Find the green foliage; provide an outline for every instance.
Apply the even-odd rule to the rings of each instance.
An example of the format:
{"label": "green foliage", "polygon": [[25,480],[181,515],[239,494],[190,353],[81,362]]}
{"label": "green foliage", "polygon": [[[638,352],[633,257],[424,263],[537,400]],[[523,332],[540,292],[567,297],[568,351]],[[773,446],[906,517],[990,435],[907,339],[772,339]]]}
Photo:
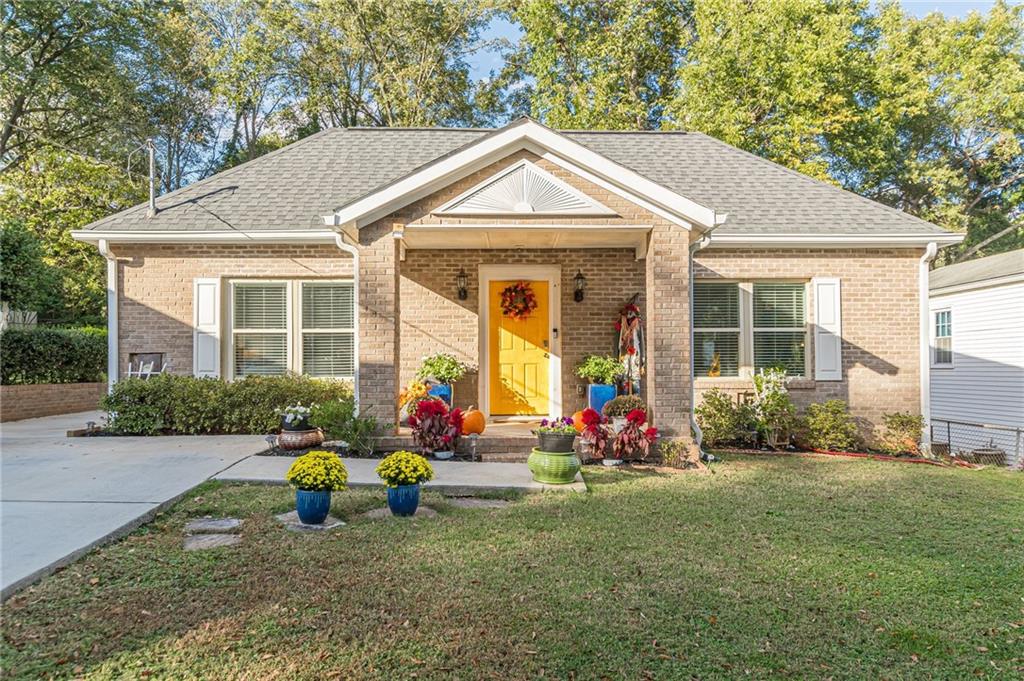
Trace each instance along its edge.
{"label": "green foliage", "polygon": [[662,464],[670,467],[685,468],[694,464],[695,462],[690,460],[689,455],[689,445],[687,441],[682,439],[663,439],[658,441],[657,446],[657,450],[661,458]]}
{"label": "green foliage", "polygon": [[280,412],[291,404],[312,404],[350,398],[351,390],[348,384],[299,376],[268,377],[251,376],[232,382],[226,382],[219,379],[162,374],[148,379],[130,378],[119,381],[100,406],[109,413],[107,427],[112,433],[138,435],[181,434],[227,434],[272,433],[280,429]]}
{"label": "green foliage", "polygon": [[807,446],[813,449],[833,451],[855,451],[861,444],[857,426],[853,418],[849,413],[847,405],[843,400],[834,399],[810,405],[803,419],[801,436]]}
{"label": "green foliage", "polygon": [[452,353],[438,353],[423,358],[421,366],[417,372],[416,376],[418,380],[434,379],[443,384],[453,383],[461,379],[469,369],[465,363],[457,359]]}
{"label": "green foliage", "polygon": [[883,450],[890,454],[915,456],[920,455],[920,441],[925,425],[923,416],[907,412],[883,413],[884,431],[881,438],[881,443]]}
{"label": "green foliage", "polygon": [[619,417],[625,417],[632,411],[636,409],[647,411],[647,405],[639,395],[619,395],[605,403],[602,409],[602,413],[608,418]]}
{"label": "green foliage", "polygon": [[796,423],[796,410],[786,387],[786,371],[778,369],[765,369],[753,377],[755,397],[752,405],[755,425],[760,436],[766,445],[774,449],[782,448],[788,444],[790,435]]}
{"label": "green foliage", "polygon": [[310,418],[310,424],[323,430],[328,440],[338,440],[344,442],[349,450],[363,454],[370,454],[373,450],[372,437],[379,427],[375,417],[361,417],[357,415],[354,399],[348,397],[343,399],[323,402],[314,405]]}
{"label": "green foliage", "polygon": [[0,384],[35,384],[58,383],[100,382],[105,380],[107,357],[107,337],[105,329],[92,328],[66,329],[38,327],[27,329],[9,329],[0,334]]}
{"label": "green foliage", "polygon": [[712,447],[725,443],[748,442],[751,434],[756,428],[752,406],[745,404],[739,405],[729,396],[717,387],[704,393],[700,404],[694,411],[702,433],[702,444]]}
{"label": "green foliage", "polygon": [[588,355],[577,368],[576,372],[577,376],[596,384],[613,385],[623,374],[625,369],[621,361],[614,357],[606,356]]}
{"label": "green foliage", "polygon": [[37,311],[44,302],[53,285],[53,273],[43,260],[43,252],[38,238],[35,233],[25,228],[22,222],[7,219],[0,226],[0,299],[15,310]]}

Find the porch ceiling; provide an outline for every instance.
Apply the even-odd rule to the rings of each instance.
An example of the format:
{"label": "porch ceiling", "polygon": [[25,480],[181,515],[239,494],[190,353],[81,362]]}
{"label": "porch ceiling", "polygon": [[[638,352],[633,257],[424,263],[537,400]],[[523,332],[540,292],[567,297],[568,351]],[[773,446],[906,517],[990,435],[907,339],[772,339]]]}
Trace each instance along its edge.
{"label": "porch ceiling", "polygon": [[468,225],[408,225],[399,235],[405,248],[414,249],[523,249],[630,248],[635,249],[637,258],[645,257],[651,225],[617,225],[613,227],[577,225]]}

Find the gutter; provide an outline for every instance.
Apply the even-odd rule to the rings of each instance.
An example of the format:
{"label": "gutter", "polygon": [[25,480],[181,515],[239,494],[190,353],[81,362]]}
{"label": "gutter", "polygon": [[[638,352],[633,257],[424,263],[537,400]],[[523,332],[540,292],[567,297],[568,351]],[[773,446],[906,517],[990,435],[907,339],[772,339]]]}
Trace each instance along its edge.
{"label": "gutter", "polygon": [[117,278],[118,274],[116,256],[111,252],[107,239],[102,239],[98,241],[98,251],[106,260],[107,325],[108,337],[107,360],[108,394],[112,390],[119,377],[118,297]]}
{"label": "gutter", "polygon": [[921,438],[921,449],[926,455],[930,454],[931,448],[930,429],[931,425],[930,406],[930,316],[929,268],[938,251],[938,244],[934,241],[929,243],[919,261],[919,362],[920,384],[920,412],[924,422],[924,426]]}

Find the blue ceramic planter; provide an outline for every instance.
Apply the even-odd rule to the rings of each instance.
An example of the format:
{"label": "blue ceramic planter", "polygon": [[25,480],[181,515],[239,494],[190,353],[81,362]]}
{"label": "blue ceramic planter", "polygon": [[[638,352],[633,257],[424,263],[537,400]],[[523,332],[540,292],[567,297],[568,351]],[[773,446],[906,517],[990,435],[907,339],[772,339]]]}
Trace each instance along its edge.
{"label": "blue ceramic planter", "polygon": [[598,384],[589,384],[587,393],[588,399],[588,406],[601,414],[604,405],[616,396],[616,385]]}
{"label": "blue ceramic planter", "polygon": [[297,489],[296,494],[296,508],[300,521],[305,524],[322,524],[329,513],[331,500],[331,491],[316,491]]}
{"label": "blue ceramic planter", "polygon": [[453,392],[453,388],[451,384],[440,384],[434,386],[427,391],[429,395],[440,398],[442,400],[450,407],[452,406]]}
{"label": "blue ceramic planter", "polygon": [[388,506],[394,516],[414,516],[419,503],[420,491],[420,484],[414,485],[403,485],[388,488]]}

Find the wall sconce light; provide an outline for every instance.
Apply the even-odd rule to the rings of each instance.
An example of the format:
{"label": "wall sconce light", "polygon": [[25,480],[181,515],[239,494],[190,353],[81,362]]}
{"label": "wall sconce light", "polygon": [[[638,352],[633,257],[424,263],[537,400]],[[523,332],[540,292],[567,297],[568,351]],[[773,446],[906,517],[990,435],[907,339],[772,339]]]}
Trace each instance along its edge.
{"label": "wall sconce light", "polygon": [[464,270],[461,267],[456,279],[458,299],[461,300],[466,300],[468,296],[468,276]]}
{"label": "wall sconce light", "polygon": [[575,302],[582,302],[584,299],[587,280],[585,276],[578,270],[573,279],[574,283],[574,298]]}

